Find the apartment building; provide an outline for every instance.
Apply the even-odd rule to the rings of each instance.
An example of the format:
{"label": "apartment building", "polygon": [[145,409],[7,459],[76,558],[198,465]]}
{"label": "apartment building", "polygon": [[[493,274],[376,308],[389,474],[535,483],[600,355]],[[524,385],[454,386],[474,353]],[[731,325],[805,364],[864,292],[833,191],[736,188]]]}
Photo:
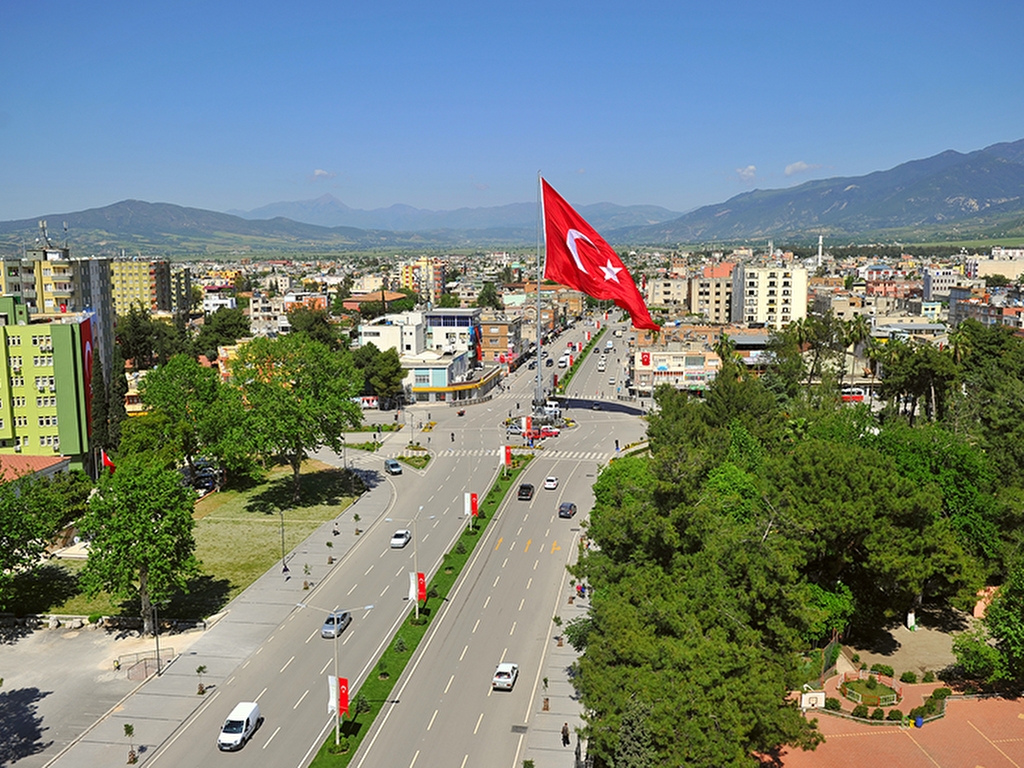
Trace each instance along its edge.
{"label": "apartment building", "polygon": [[358,328],[358,343],[360,347],[371,343],[382,351],[394,348],[400,355],[413,356],[420,355],[427,347],[426,327],[422,312],[413,311],[402,313],[385,315],[368,322],[360,324]]}
{"label": "apartment building", "polygon": [[0,296],[0,365],[4,374],[0,378],[0,453],[19,453],[29,455],[71,455],[79,465],[87,459],[92,369],[92,313],[29,314],[26,307],[14,296]]}
{"label": "apartment building", "polygon": [[703,317],[708,322],[718,324],[730,323],[732,299],[732,275],[736,264],[726,262],[719,264],[705,267],[700,276],[690,278],[689,299],[689,310],[691,314]]}
{"label": "apartment building", "polygon": [[749,266],[740,264],[734,269],[733,278],[731,320],[735,323],[760,324],[770,328],[780,329],[792,321],[805,317],[807,312],[807,272],[805,268],[786,265],[764,266]]}
{"label": "apartment building", "polygon": [[125,315],[132,306],[139,306],[153,312],[168,312],[172,311],[170,262],[135,260],[129,261],[115,260],[110,263],[111,288],[116,314]]}
{"label": "apartment building", "polygon": [[512,365],[525,351],[523,335],[522,336],[524,322],[522,317],[516,317],[490,312],[486,312],[481,315],[481,359],[486,362]]}

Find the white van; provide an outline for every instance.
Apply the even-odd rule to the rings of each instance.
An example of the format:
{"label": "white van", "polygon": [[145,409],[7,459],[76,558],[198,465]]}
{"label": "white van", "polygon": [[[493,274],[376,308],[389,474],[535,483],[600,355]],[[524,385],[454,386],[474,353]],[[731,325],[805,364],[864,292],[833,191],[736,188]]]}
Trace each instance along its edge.
{"label": "white van", "polygon": [[218,749],[230,751],[241,749],[253,734],[262,722],[259,710],[258,704],[254,702],[241,702],[235,706],[227,718],[218,737]]}

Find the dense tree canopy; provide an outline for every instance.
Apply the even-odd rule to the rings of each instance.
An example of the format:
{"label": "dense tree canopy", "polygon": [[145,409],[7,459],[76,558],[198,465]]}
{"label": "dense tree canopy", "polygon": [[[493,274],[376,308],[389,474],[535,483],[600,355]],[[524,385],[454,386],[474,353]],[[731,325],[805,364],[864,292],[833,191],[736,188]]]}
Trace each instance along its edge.
{"label": "dense tree canopy", "polygon": [[342,448],[341,436],[345,429],[359,424],[362,418],[361,407],[352,400],[361,392],[362,380],[347,351],[334,352],[324,345],[301,335],[288,335],[275,339],[258,338],[240,348],[232,366],[234,384],[247,408],[246,425],[256,452],[267,459],[281,459],[292,467],[294,499],[300,498],[300,465],[310,452],[326,445],[340,452]]}
{"label": "dense tree canopy", "polygon": [[89,558],[82,573],[82,584],[91,595],[105,589],[115,597],[139,600],[146,634],[153,631],[152,604],[168,597],[174,590],[186,588],[188,578],[197,572],[198,564],[194,556],[193,519],[194,491],[182,483],[180,472],[168,469],[147,455],[122,456],[115,473],[103,476],[96,494],[90,499],[88,512],[80,521],[80,531],[90,542]]}

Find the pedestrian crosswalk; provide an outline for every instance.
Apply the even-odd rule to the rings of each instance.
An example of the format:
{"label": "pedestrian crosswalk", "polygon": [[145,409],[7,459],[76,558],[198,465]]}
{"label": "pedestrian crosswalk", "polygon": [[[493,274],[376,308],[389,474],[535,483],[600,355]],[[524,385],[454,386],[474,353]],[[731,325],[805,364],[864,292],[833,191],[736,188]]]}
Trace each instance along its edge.
{"label": "pedestrian crosswalk", "polygon": [[[536,458],[544,458],[556,460],[570,460],[607,462],[618,454],[613,451],[576,451],[541,449],[530,449],[513,447],[514,454],[531,454]],[[482,457],[489,456],[500,457],[504,456],[504,448],[498,449],[455,449],[448,448],[430,452],[437,457]],[[394,458],[403,454],[402,450],[397,448],[393,449],[385,448],[374,455],[383,458]]]}

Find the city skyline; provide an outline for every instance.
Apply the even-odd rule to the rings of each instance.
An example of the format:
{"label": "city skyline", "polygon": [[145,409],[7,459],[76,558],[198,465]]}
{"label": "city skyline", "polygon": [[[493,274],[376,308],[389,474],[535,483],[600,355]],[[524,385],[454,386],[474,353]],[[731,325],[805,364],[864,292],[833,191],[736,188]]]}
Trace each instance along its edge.
{"label": "city skyline", "polygon": [[715,6],[649,2],[626,10],[609,3],[561,6],[526,3],[496,10],[457,1],[440,9],[394,2],[363,8],[318,3],[295,10],[264,2],[140,7],[117,3],[91,9],[61,0],[44,6],[12,5],[0,30],[0,169],[0,221],[95,208],[129,198],[223,211],[333,195],[350,207],[369,210],[399,203],[436,211],[534,201],[538,170],[573,204],[658,205],[681,213],[756,188],[786,188],[814,178],[861,175],[951,149],[965,153],[1019,137],[1024,108],[1012,95],[1024,87],[1024,68],[1000,52],[1013,46],[1015,6],[994,0],[967,7],[949,2],[871,3],[839,8],[794,1],[779,9],[736,0]]}

